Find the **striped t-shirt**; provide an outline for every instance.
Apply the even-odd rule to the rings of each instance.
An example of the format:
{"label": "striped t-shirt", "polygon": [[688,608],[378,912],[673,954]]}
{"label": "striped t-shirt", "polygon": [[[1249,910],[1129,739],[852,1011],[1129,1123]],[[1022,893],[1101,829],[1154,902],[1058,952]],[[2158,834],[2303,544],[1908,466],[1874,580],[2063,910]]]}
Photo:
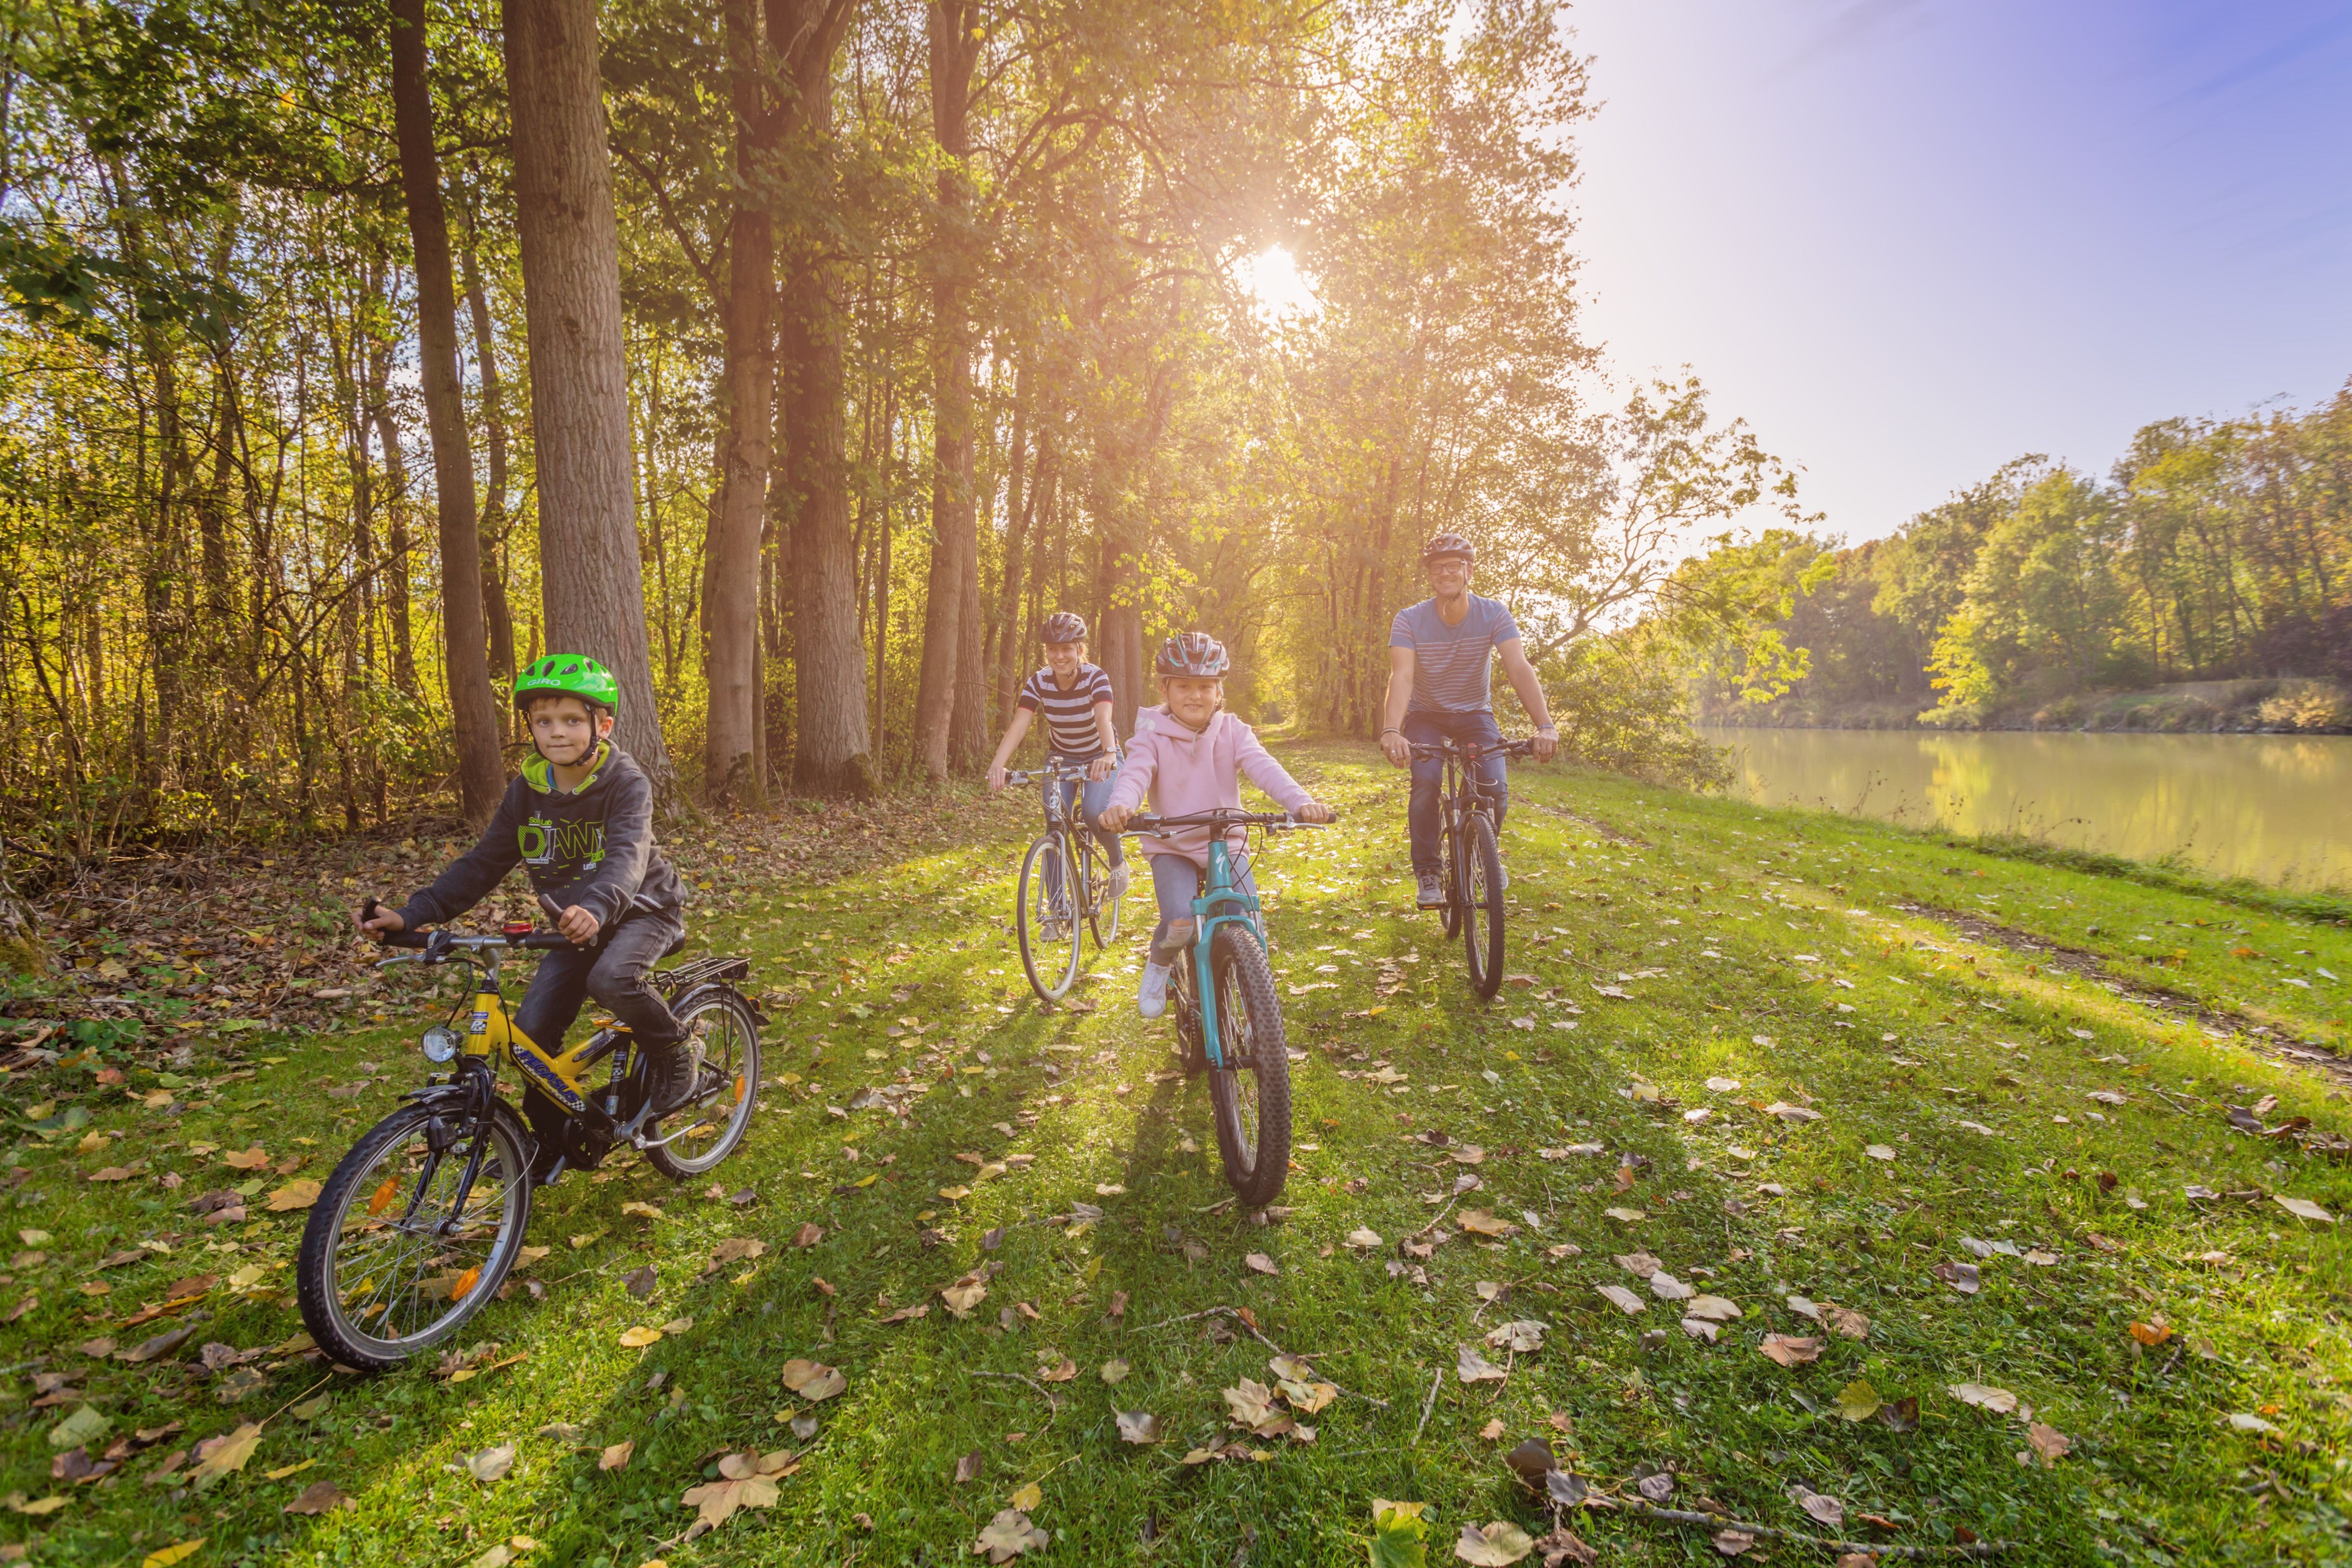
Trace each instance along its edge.
{"label": "striped t-shirt", "polygon": [[1037,669],[1023,682],[1016,706],[1043,713],[1047,727],[1049,750],[1054,754],[1089,758],[1102,752],[1102,745],[1093,709],[1097,704],[1114,701],[1113,687],[1106,672],[1092,664],[1081,662],[1072,686],[1066,692],[1057,685],[1050,666]]}
{"label": "striped t-shirt", "polygon": [[1400,610],[1393,621],[1390,646],[1411,649],[1414,654],[1414,679],[1408,711],[1475,712],[1491,710],[1490,665],[1497,644],[1521,637],[1509,611],[1499,602],[1470,593],[1468,610],[1459,625],[1446,626],[1433,598]]}

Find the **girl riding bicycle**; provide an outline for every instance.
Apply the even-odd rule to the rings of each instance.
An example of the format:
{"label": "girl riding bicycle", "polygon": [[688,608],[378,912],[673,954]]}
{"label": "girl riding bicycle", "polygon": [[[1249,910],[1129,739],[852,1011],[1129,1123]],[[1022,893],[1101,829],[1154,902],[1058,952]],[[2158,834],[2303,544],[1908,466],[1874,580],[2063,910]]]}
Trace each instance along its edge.
{"label": "girl riding bicycle", "polygon": [[[1190,632],[1168,639],[1153,662],[1164,704],[1137,714],[1136,729],[1097,821],[1113,833],[1123,828],[1148,796],[1160,816],[1181,815],[1218,807],[1239,809],[1239,776],[1243,774],[1302,821],[1328,822],[1332,814],[1272,758],[1248,726],[1223,709],[1223,680],[1231,662],[1223,646],[1205,632]],[[1144,840],[1160,917],[1138,991],[1141,1016],[1155,1019],[1164,1011],[1172,966],[1193,939],[1192,907],[1208,862],[1208,829],[1193,828]],[[1238,888],[1255,895],[1239,829],[1229,839]]]}
{"label": "girl riding bicycle", "polygon": [[[1129,882],[1122,841],[1115,831],[1101,831],[1096,821],[1111,786],[1108,782],[1119,761],[1112,716],[1114,693],[1108,673],[1085,660],[1087,628],[1082,617],[1066,611],[1048,617],[1039,631],[1047,664],[1026,677],[1019,689],[1015,711],[986,774],[992,791],[1005,788],[1007,762],[1025,737],[1035,716],[1042,713],[1046,720],[1048,760],[1085,768],[1087,781],[1082,788],[1076,779],[1048,779],[1043,787],[1051,810],[1051,791],[1062,789],[1061,809],[1067,813],[1075,797],[1084,821],[1096,828],[1110,869],[1109,897],[1123,898]],[[1059,861],[1048,865],[1048,895],[1059,897]],[[1060,932],[1047,929],[1046,939],[1057,939]]]}

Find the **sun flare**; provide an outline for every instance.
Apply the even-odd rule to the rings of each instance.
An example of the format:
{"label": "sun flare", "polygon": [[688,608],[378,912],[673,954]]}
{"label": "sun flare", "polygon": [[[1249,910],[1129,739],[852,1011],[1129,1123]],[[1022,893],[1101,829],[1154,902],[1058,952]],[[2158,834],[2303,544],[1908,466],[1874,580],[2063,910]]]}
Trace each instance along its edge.
{"label": "sun flare", "polygon": [[1265,319],[1276,321],[1318,314],[1320,306],[1310,282],[1301,272],[1290,249],[1275,244],[1236,263],[1233,270],[1237,281],[1255,302],[1258,313]]}

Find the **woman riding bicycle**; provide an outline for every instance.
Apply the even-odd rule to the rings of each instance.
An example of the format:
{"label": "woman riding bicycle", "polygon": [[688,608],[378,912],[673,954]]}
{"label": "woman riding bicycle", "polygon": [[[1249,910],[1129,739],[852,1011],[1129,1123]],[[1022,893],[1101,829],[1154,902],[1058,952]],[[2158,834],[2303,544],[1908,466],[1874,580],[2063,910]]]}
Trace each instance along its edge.
{"label": "woman riding bicycle", "polygon": [[[1154,659],[1163,706],[1139,712],[1126,760],[1111,783],[1108,801],[1097,817],[1102,827],[1115,831],[1124,827],[1148,795],[1161,816],[1178,816],[1218,807],[1238,809],[1241,772],[1303,821],[1328,822],[1332,814],[1272,758],[1248,726],[1223,709],[1223,681],[1231,664],[1224,646],[1204,632],[1190,632],[1170,638]],[[1164,1011],[1172,966],[1194,936],[1192,910],[1208,860],[1208,829],[1195,828],[1145,841],[1160,917],[1138,991],[1141,1016],[1155,1019]],[[1229,840],[1239,889],[1255,894],[1237,829]]]}
{"label": "woman riding bicycle", "polygon": [[[1122,841],[1116,832],[1103,831],[1097,817],[1110,792],[1110,778],[1119,760],[1113,720],[1113,688],[1107,672],[1085,660],[1087,628],[1082,617],[1065,611],[1048,617],[1039,632],[1047,664],[1027,675],[1020,688],[1013,718],[988,768],[987,782],[993,792],[1006,787],[1006,764],[1026,737],[1034,716],[1042,711],[1046,720],[1049,771],[1058,762],[1068,771],[1083,768],[1087,778],[1079,802],[1082,819],[1104,845],[1110,871],[1109,897],[1123,898],[1129,882]],[[1063,790],[1059,809],[1066,813],[1082,788],[1075,778],[1048,779],[1043,788],[1047,810],[1054,810],[1053,790]],[[1048,867],[1049,896],[1058,896],[1058,861]],[[1046,931],[1047,940],[1056,939],[1058,932]]]}

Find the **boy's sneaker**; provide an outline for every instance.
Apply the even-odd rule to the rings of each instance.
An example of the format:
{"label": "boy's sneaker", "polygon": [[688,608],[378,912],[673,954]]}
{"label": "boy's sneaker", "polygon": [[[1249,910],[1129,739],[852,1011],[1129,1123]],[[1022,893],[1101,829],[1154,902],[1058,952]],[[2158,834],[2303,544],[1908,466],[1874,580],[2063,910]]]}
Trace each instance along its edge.
{"label": "boy's sneaker", "polygon": [[1115,901],[1121,899],[1126,895],[1130,884],[1129,867],[1122,862],[1110,868],[1108,886],[1109,897]]}
{"label": "boy's sneaker", "polygon": [[1170,967],[1153,961],[1147,963],[1143,968],[1138,994],[1139,1015],[1148,1019],[1159,1018],[1166,1009],[1168,990],[1172,972]]}
{"label": "boy's sneaker", "polygon": [[702,1042],[696,1039],[679,1042],[667,1049],[669,1061],[664,1064],[663,1079],[655,1097],[654,1115],[664,1116],[675,1112],[694,1099],[701,1081],[704,1054]]}
{"label": "boy's sneaker", "polygon": [[1434,873],[1418,873],[1416,879],[1417,887],[1416,899],[1418,908],[1427,909],[1443,907],[1446,901],[1440,876]]}

